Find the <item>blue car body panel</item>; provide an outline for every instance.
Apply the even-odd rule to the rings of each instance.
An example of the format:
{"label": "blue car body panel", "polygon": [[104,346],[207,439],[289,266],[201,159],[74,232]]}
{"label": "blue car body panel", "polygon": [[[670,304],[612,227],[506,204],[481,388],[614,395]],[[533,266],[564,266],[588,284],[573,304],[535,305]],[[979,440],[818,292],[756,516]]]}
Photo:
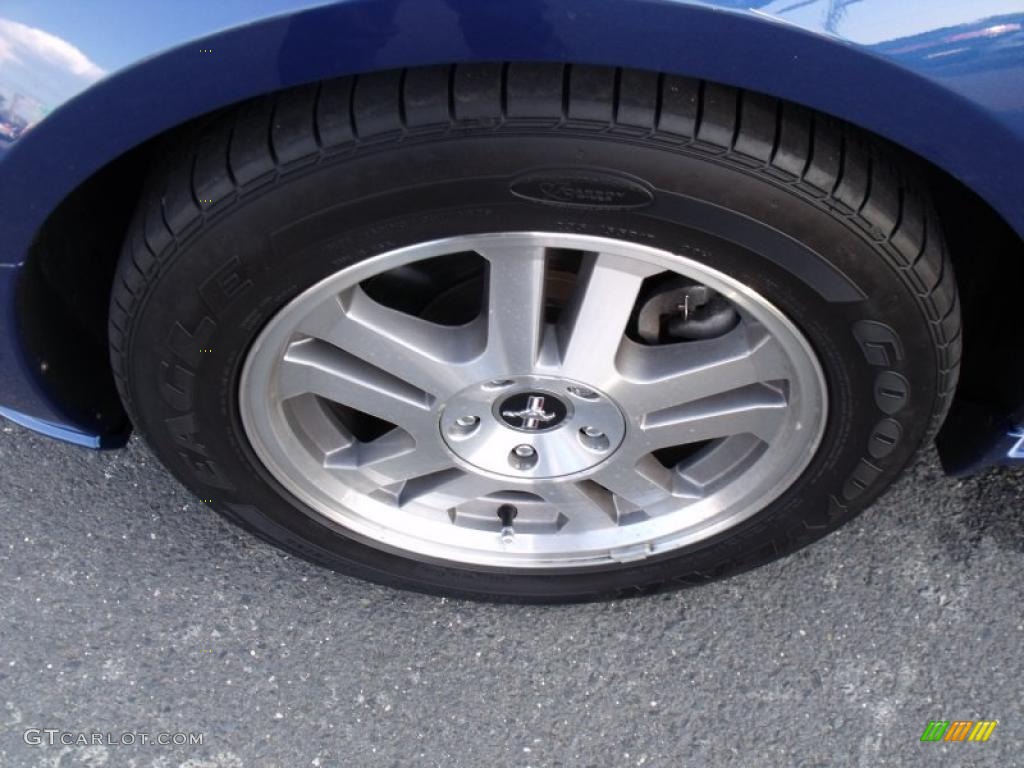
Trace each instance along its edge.
{"label": "blue car body panel", "polygon": [[35,234],[62,199],[97,170],[143,141],[197,115],[264,92],[334,76],[407,66],[494,60],[549,60],[627,66],[689,75],[767,93],[829,113],[885,137],[932,162],[978,194],[1020,235],[1024,235],[1024,26],[1024,0],[770,0],[345,0],[329,3],[294,0],[180,0],[173,3],[102,0],[87,5],[48,0],[6,0],[0,11],[0,220],[0,407],[35,429],[80,442],[112,440],[63,410],[38,384],[41,361],[29,359],[21,343],[13,291]]}

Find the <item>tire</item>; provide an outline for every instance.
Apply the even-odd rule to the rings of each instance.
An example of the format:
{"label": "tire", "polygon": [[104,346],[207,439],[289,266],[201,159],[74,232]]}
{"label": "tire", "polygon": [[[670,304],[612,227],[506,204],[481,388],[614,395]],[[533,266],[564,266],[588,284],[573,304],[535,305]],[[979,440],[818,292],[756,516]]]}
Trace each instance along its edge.
{"label": "tire", "polygon": [[[889,485],[940,425],[955,389],[960,353],[960,315],[955,281],[936,216],[924,189],[897,150],[835,119],[761,95],[671,75],[587,66],[543,64],[480,64],[386,72],[300,87],[244,103],[170,139],[162,167],[154,170],[128,233],[113,288],[109,327],[112,364],[122,399],[138,431],[174,475],[227,518],[289,552],[338,571],[401,588],[481,599],[555,602],[640,593],[665,585],[694,585],[752,568],[805,546],[854,517]],[[255,341],[279,311],[316,283],[376,255],[431,240],[499,231],[600,237],[677,254],[726,275],[777,307],[809,343],[824,378],[828,403],[820,439],[802,471],[774,500],[728,528],[682,546],[590,567],[542,568],[491,567],[412,556],[332,524],[284,485],[254,449],[239,407],[240,378]]]}

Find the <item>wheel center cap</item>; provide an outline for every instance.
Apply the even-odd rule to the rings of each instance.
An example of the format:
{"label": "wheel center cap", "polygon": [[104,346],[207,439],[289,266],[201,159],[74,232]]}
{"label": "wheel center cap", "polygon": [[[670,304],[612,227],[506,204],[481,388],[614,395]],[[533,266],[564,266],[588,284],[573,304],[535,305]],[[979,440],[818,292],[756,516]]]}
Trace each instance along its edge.
{"label": "wheel center cap", "polygon": [[498,414],[505,424],[514,429],[530,432],[554,429],[562,425],[568,414],[567,405],[557,396],[551,393],[533,390],[512,395],[501,402],[498,408]]}
{"label": "wheel center cap", "polygon": [[604,394],[577,382],[561,378],[523,375],[482,382],[466,388],[446,401],[440,417],[441,436],[450,450],[466,463],[484,471],[522,480],[547,479],[584,472],[607,459],[619,446],[625,435],[625,421],[618,407]]}

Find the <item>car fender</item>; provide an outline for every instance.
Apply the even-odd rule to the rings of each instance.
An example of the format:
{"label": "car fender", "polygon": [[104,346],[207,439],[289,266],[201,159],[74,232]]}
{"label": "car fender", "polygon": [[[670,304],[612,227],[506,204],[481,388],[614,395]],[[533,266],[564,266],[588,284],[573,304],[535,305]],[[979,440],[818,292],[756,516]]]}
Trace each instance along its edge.
{"label": "car fender", "polygon": [[[39,6],[15,4],[1,12],[5,23],[45,34],[42,43],[63,42],[62,56],[82,87],[58,89],[44,68],[32,95],[46,115],[21,131],[0,155],[0,295],[9,296],[36,234],[58,203],[96,171],[139,144],[194,117],[262,93],[340,75],[441,63],[505,60],[563,61],[623,66],[681,74],[762,92],[839,117],[885,138],[930,161],[972,189],[1020,233],[1024,233],[1024,208],[1018,204],[1024,190],[1024,0],[982,0],[970,4],[916,0],[895,4],[885,0],[740,3],[736,0],[377,0],[345,0],[324,5],[284,0],[241,3],[184,0],[171,4],[147,4],[143,28],[134,15],[114,13],[120,6],[100,4],[66,19],[53,31],[31,26]],[[0,310],[0,404],[31,417],[88,433],[90,427],[69,417],[37,386],[38,364],[27,359],[18,341],[15,301],[6,300]],[[11,45],[0,45],[0,94],[10,90]]]}

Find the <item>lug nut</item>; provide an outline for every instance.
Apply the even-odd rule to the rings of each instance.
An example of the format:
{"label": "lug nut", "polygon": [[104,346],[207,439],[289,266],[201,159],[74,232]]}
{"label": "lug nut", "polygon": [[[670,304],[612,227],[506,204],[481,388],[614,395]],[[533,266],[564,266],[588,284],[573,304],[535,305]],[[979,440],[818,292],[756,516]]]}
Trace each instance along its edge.
{"label": "lug nut", "polygon": [[508,459],[510,466],[519,471],[526,471],[531,469],[537,464],[538,458],[536,450],[531,446],[527,444],[520,444],[512,449],[509,454]]}
{"label": "lug nut", "polygon": [[467,414],[465,414],[455,418],[446,430],[449,437],[455,440],[461,440],[469,438],[478,432],[480,421],[479,417]]}
{"label": "lug nut", "polygon": [[578,386],[569,386],[566,391],[570,394],[583,399],[591,400],[596,399],[599,397],[596,392],[587,388]]}
{"label": "lug nut", "polygon": [[610,449],[611,445],[609,439],[600,428],[589,426],[580,429],[578,437],[583,446],[595,452],[602,453]]}

